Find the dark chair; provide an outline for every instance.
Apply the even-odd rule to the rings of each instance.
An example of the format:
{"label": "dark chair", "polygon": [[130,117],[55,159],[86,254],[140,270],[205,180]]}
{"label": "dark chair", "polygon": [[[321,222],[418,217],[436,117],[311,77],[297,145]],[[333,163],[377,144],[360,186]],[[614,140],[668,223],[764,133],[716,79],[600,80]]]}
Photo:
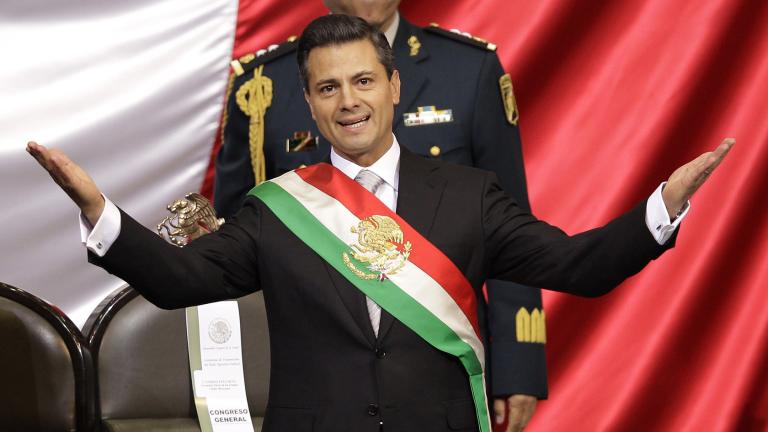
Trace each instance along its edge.
{"label": "dark chair", "polygon": [[62,311],[31,294],[0,282],[0,431],[92,431],[95,425],[94,378],[90,353],[82,333]]}
{"label": "dark chair", "polygon": [[[105,299],[90,316],[84,328],[92,351],[97,377],[97,418],[101,419],[103,429],[109,431],[141,431],[152,430],[175,431],[199,431],[190,376],[187,348],[185,309],[163,310],[151,304],[130,287],[123,287]],[[260,431],[266,407],[269,377],[269,343],[263,297],[260,292],[238,299],[241,319],[244,372],[249,406],[256,431]]]}

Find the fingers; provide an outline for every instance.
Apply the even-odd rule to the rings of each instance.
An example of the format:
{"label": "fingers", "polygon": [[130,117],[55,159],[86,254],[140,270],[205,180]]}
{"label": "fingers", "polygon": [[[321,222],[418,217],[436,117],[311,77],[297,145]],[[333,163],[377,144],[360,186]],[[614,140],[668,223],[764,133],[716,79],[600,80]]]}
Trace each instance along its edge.
{"label": "fingers", "polygon": [[666,186],[662,192],[662,197],[670,217],[674,216],[697,191],[724,159],[730,151],[735,143],[735,139],[726,137],[714,151],[705,153],[674,171],[670,177]]}
{"label": "fingers", "polygon": [[43,168],[47,170],[49,174],[56,183],[66,190],[71,186],[72,180],[71,176],[68,170],[71,162],[64,154],[56,150],[50,150],[43,146],[34,142],[29,142],[27,146],[27,150]]}
{"label": "fingers", "polygon": [[723,156],[728,152],[732,148],[736,141],[735,138],[729,137],[723,140],[716,150],[716,153],[724,153]]}
{"label": "fingers", "polygon": [[27,150],[42,167],[46,169],[50,176],[81,210],[86,217],[94,225],[103,211],[105,201],[98,187],[86,172],[71,160],[61,151],[54,149],[50,150],[43,146],[31,141],[27,145]]}
{"label": "fingers", "polygon": [[716,168],[717,168],[727,155],[735,143],[735,138],[725,138],[717,148],[713,151],[708,159],[708,165],[704,171],[710,174]]}
{"label": "fingers", "polygon": [[495,417],[495,422],[498,424],[502,424],[504,421],[506,413],[506,399],[494,399],[493,406],[494,413]]}
{"label": "fingers", "polygon": [[524,408],[519,405],[510,403],[509,410],[509,417],[507,431],[510,432],[518,432],[523,430],[524,426],[524,415],[525,411]]}
{"label": "fingers", "polygon": [[26,150],[35,158],[37,162],[47,170],[49,170],[49,164],[48,160],[49,154],[47,148],[32,141],[28,142]]}
{"label": "fingers", "polygon": [[510,432],[518,432],[523,430],[529,422],[535,410],[537,400],[535,397],[527,395],[512,395],[507,400],[507,404],[509,413],[507,431]]}
{"label": "fingers", "polygon": [[29,142],[27,145],[27,150],[35,159],[49,174],[57,184],[61,185],[61,181],[56,174],[56,165],[51,153],[52,152],[45,147],[35,142]]}
{"label": "fingers", "polygon": [[27,150],[37,161],[44,168],[51,173],[57,170],[61,171],[60,167],[59,167],[63,154],[54,150],[50,150],[43,146],[34,142],[29,142],[27,146]]}
{"label": "fingers", "polygon": [[726,138],[721,143],[714,151],[706,153],[697,158],[695,165],[698,169],[695,182],[697,187],[701,185],[712,173],[720,164],[728,154],[735,143],[735,138]]}

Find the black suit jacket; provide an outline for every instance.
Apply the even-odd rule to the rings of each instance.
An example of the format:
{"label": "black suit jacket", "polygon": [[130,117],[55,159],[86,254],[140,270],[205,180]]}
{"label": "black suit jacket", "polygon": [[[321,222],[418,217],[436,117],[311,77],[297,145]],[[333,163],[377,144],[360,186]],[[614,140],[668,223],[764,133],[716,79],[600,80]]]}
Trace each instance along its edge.
{"label": "black suit jacket", "polygon": [[[502,187],[513,196],[521,207],[529,209],[523,158],[518,127],[507,122],[498,82],[504,71],[496,53],[475,40],[434,27],[420,28],[401,18],[393,48],[398,69],[401,75],[401,101],[395,108],[393,130],[403,146],[426,158],[481,168],[495,173]],[[303,165],[309,165],[324,160],[331,145],[319,132],[310,114],[298,76],[294,42],[290,42],[245,64],[246,72],[236,78],[227,104],[228,120],[224,127],[223,144],[217,158],[214,200],[217,213],[226,218],[236,214],[254,183],[254,178],[249,149],[249,119],[237,105],[236,96],[238,89],[253,77],[252,68],[263,66],[262,74],[272,80],[273,98],[264,118],[264,158],[267,178],[272,178]],[[488,351],[492,365],[489,383],[494,395],[527,394],[543,398],[548,395],[544,344],[534,342],[518,342],[515,315],[523,307],[529,312],[542,309],[541,290],[518,285],[511,290],[506,282],[492,281],[487,285],[490,302],[487,314],[482,310],[479,318],[483,332],[492,334],[493,340]],[[416,112],[422,105],[452,110],[454,121],[416,126],[405,126],[403,114]],[[308,151],[286,151],[286,140],[299,131],[310,131],[320,145]],[[413,37],[421,46],[412,54],[408,41]]]}
{"label": "black suit jacket", "polygon": [[[476,422],[466,373],[457,359],[435,349],[387,313],[382,319],[379,338],[375,338],[366,312],[364,296],[288,230],[260,200],[250,197],[242,210],[217,232],[201,238],[182,249],[169,245],[123,213],[121,234],[102,259],[90,257],[110,272],[126,280],[152,302],[163,308],[173,308],[237,297],[262,288],[266,302],[271,344],[271,384],[264,431],[378,431],[382,421],[385,431],[415,431],[476,430]],[[480,297],[481,284],[490,276],[587,296],[603,294],[666,250],[655,242],[644,222],[644,203],[601,228],[570,237],[558,229],[535,219],[502,190],[491,172],[425,160],[403,150],[401,157],[398,214],[439,248],[460,268]]]}

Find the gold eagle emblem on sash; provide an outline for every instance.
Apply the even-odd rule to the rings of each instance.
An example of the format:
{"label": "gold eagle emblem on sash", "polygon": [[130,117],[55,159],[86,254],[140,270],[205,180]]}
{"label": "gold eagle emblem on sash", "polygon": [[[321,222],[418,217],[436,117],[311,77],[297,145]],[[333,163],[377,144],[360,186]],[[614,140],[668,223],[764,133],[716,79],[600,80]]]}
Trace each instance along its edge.
{"label": "gold eagle emblem on sash", "polygon": [[[404,267],[411,253],[412,245],[409,241],[404,241],[404,234],[396,221],[387,216],[373,215],[362,220],[355,226],[351,228],[351,232],[357,235],[357,242],[351,245],[349,253],[345,252],[342,255],[345,264],[353,273],[362,279],[367,280],[377,279],[381,281],[387,279],[387,275],[395,274]],[[351,258],[363,264],[365,269],[358,268]]]}

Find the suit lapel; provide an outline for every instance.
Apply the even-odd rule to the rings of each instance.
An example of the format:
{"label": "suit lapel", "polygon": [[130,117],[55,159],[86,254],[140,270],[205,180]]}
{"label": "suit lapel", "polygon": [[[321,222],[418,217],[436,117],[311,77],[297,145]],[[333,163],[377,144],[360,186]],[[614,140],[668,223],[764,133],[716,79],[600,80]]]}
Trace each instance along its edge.
{"label": "suit lapel", "polygon": [[428,238],[445,185],[445,179],[437,175],[438,165],[434,164],[411,152],[401,145],[400,171],[398,188],[397,213],[424,237]]}
{"label": "suit lapel", "polygon": [[376,339],[368,313],[365,296],[359,289],[355,287],[345,278],[329,264],[323,259],[330,278],[340,297],[353,319],[360,329],[363,337],[371,347],[375,347]]}
{"label": "suit lapel", "polygon": [[412,105],[420,92],[421,92],[428,79],[419,63],[425,60],[428,56],[428,52],[424,46],[420,47],[415,55],[411,57],[411,49],[407,42],[413,35],[419,42],[424,40],[421,29],[408,23],[405,19],[401,18],[397,33],[395,38],[393,50],[396,61],[396,67],[399,71],[401,76],[401,89],[400,102],[395,108],[395,116],[393,120],[393,130],[397,129],[403,120],[403,113],[416,110]]}
{"label": "suit lapel", "polygon": [[[424,237],[428,238],[445,186],[445,181],[436,174],[437,167],[406,149],[401,144],[401,152],[399,178],[397,206],[397,213]],[[383,339],[391,328],[394,318],[391,314],[382,310],[378,340]]]}

